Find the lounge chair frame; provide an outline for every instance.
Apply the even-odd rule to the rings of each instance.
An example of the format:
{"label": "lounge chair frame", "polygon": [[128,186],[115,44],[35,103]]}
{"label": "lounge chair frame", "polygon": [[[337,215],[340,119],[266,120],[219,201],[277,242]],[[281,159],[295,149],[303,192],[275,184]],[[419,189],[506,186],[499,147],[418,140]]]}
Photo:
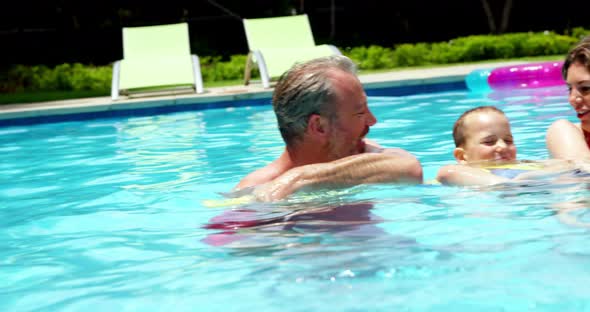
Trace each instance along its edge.
{"label": "lounge chair frame", "polygon": [[[193,90],[199,94],[204,93],[204,89],[203,84],[202,75],[200,67],[200,61],[198,55],[194,54],[191,54],[192,60],[192,64],[193,74],[195,78],[193,86]],[[120,60],[113,62],[112,84],[111,93],[111,97],[113,101],[118,100],[121,94],[119,87],[120,67]],[[130,93],[126,91],[122,93],[124,96]]]}
{"label": "lounge chair frame", "polygon": [[[132,92],[136,92],[132,90],[122,90],[120,84],[121,80],[121,62],[124,60],[118,60],[113,63],[112,81],[111,92],[111,97],[113,101],[118,100],[121,94],[128,95]],[[190,54],[190,57],[192,65],[192,71],[193,81],[191,85],[192,90],[199,94],[204,92],[202,76],[199,58],[197,54]],[[183,42],[183,48],[187,47],[190,51],[190,46],[188,34],[188,26],[185,22],[180,24],[174,24],[140,27],[146,29],[142,31],[157,31],[158,27],[164,26],[175,27],[174,31],[178,32],[182,31],[179,35],[184,38],[183,32],[187,34],[186,38],[187,42]],[[164,85],[158,86],[145,85],[145,89],[140,92],[149,92],[153,91],[157,92],[180,88],[172,84],[169,86]],[[164,58],[168,57],[172,58],[175,56],[161,56]],[[160,56],[156,57],[156,60],[161,57]]]}
{"label": "lounge chair frame", "polygon": [[[246,62],[244,74],[244,84],[249,85],[251,78],[251,72],[253,67],[253,63],[257,64],[261,79],[262,84],[264,88],[270,88],[270,83],[272,78],[264,54],[262,50],[272,50],[275,48],[266,46],[258,47],[248,28],[248,22],[265,23],[265,31],[264,35],[270,38],[274,36],[288,36],[288,34],[281,33],[282,29],[277,31],[272,27],[274,23],[281,23],[285,21],[292,20],[299,24],[293,23],[300,29],[292,29],[288,30],[297,33],[298,37],[304,38],[301,46],[278,47],[280,49],[305,52],[323,50],[318,54],[323,55],[342,55],[337,47],[329,44],[319,45],[315,45],[308,18],[306,14],[301,15],[269,18],[251,19],[244,19],[243,22],[246,35],[248,41],[249,51]],[[297,62],[307,60],[304,55],[298,58],[291,58],[293,64]]]}

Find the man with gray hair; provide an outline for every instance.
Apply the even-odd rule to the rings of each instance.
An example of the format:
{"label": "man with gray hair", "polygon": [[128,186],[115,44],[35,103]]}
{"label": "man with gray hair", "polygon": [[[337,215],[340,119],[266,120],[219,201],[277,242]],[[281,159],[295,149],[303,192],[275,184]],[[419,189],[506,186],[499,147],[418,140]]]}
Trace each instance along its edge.
{"label": "man with gray hair", "polygon": [[331,56],[314,59],[304,63],[298,63],[282,75],[276,85],[272,101],[280,132],[286,144],[285,150],[281,156],[268,165],[251,173],[241,180],[235,190],[257,186],[253,192],[259,200],[273,200],[280,199],[304,187],[345,187],[365,183],[393,182],[418,183],[422,182],[422,168],[418,160],[411,154],[401,149],[383,149],[376,144],[365,139],[370,127],[378,121],[368,108],[367,98],[362,86],[356,75],[356,65],[346,56]]}

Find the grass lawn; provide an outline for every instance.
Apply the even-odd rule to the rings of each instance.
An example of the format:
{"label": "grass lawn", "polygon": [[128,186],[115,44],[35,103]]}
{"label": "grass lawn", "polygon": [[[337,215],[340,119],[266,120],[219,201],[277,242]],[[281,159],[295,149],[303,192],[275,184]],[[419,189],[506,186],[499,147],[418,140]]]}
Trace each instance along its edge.
{"label": "grass lawn", "polygon": [[0,93],[0,104],[32,103],[37,102],[82,98],[94,97],[109,96],[111,91],[40,91],[30,91],[28,92],[6,93]]}
{"label": "grass lawn", "polygon": [[[11,93],[0,93],[0,105],[5,104],[30,103],[49,101],[70,99],[96,97],[110,96],[110,89],[103,91],[35,91]],[[388,72],[392,72],[416,68],[427,68],[444,67],[465,64],[482,64],[506,61],[528,61],[532,62],[553,61],[558,61],[563,59],[563,55],[555,55],[551,56],[532,57],[508,59],[500,59],[466,63],[434,65],[427,65],[415,67],[407,67],[391,69],[371,70],[362,70],[361,74],[367,74]],[[205,82],[205,88],[240,85],[244,82],[241,78],[236,80],[217,81],[211,82]]]}

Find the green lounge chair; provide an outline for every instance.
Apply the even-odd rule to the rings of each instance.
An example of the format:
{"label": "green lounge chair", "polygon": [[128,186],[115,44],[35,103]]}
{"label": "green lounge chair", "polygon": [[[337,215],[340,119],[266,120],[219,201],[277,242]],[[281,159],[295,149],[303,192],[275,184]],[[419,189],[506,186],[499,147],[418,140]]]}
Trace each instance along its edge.
{"label": "green lounge chair", "polygon": [[244,19],[243,22],[249,48],[249,52],[246,65],[244,83],[248,85],[251,75],[251,66],[253,62],[257,63],[261,78],[264,88],[270,88],[270,79],[278,77],[288,69],[295,63],[305,61],[319,57],[337,54],[342,54],[335,46],[326,44],[322,45],[316,45],[313,36],[307,14],[302,15],[252,19]]}
{"label": "green lounge chair", "polygon": [[123,60],[114,62],[113,69],[111,96],[113,100],[117,100],[120,94],[129,94],[133,92],[141,92],[158,91],[190,87],[198,93],[203,93],[203,84],[198,56],[190,53],[190,45],[189,32],[187,23],[123,28]]}

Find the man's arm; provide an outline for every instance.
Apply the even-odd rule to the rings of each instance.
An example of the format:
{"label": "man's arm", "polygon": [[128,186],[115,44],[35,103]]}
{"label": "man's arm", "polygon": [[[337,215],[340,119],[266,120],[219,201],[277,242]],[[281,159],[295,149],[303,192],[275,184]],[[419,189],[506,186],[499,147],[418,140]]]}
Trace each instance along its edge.
{"label": "man's arm", "polygon": [[547,131],[546,140],[547,147],[550,153],[553,158],[575,160],[586,159],[590,159],[590,150],[587,145],[582,130],[567,120],[558,120],[551,125]]}
{"label": "man's arm", "polygon": [[281,199],[304,187],[320,188],[318,187],[338,188],[367,183],[384,183],[389,182],[412,183],[422,183],[422,168],[418,160],[413,156],[409,157],[388,153],[364,153],[343,158],[332,162],[307,165],[294,168],[286,172],[270,182],[256,188],[253,194],[261,201],[271,201]]}
{"label": "man's arm", "polygon": [[462,165],[448,165],[439,169],[436,179],[441,183],[447,185],[469,186],[470,185],[489,185],[511,181],[504,177],[497,176],[489,172],[479,168]]}
{"label": "man's arm", "polygon": [[380,145],[373,141],[365,138],[364,140],[366,144],[365,149],[365,153],[383,153],[401,156],[406,157],[415,158],[415,156],[408,152],[400,148],[384,148],[380,146]]}

